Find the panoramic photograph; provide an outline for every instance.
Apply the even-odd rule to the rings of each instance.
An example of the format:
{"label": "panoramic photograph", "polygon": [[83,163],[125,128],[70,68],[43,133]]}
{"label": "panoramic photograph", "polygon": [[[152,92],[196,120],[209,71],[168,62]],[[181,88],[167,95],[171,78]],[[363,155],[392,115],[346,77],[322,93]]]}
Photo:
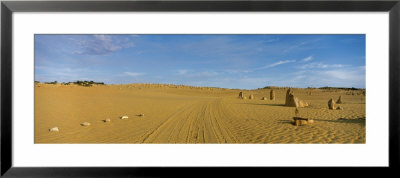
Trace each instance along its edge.
{"label": "panoramic photograph", "polygon": [[35,34],[34,39],[34,138],[35,144],[168,144],[366,144],[366,36],[362,34],[156,34]]}

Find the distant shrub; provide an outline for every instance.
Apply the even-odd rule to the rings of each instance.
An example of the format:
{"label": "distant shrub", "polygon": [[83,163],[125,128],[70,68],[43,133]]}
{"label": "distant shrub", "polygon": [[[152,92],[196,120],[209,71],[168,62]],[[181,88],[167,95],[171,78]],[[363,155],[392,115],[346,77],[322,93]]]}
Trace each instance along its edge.
{"label": "distant shrub", "polygon": [[284,89],[289,88],[291,87],[281,86],[283,87],[273,86],[266,86],[261,89]]}
{"label": "distant shrub", "polygon": [[52,82],[46,82],[46,84],[58,84],[58,82],[56,81]]}
{"label": "distant shrub", "polygon": [[100,82],[88,81],[84,80],[86,81],[82,81],[78,80],[79,81],[73,82],[73,83],[80,86],[90,87],[94,85],[94,84],[99,85],[104,85],[104,82]]}
{"label": "distant shrub", "polygon": [[356,88],[352,87],[350,88],[340,87],[331,87],[325,86],[327,87],[320,87],[319,89],[331,90],[335,89],[350,90],[364,90],[360,88]]}
{"label": "distant shrub", "polygon": [[93,85],[89,83],[85,83],[83,84],[82,85],[82,86],[87,87],[91,87]]}

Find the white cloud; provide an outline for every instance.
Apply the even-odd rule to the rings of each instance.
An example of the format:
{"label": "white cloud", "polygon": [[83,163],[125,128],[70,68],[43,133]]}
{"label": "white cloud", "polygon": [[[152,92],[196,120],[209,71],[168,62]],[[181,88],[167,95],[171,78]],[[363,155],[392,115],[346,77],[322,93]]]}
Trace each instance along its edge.
{"label": "white cloud", "polygon": [[301,75],[297,76],[296,77],[295,75],[294,80],[297,80],[305,78],[307,76]]}
{"label": "white cloud", "polygon": [[76,44],[79,50],[78,50],[74,52],[75,54],[96,55],[103,55],[107,54],[126,48],[134,46],[134,44],[128,40],[127,39],[123,39],[110,35],[92,35],[87,38],[81,39],[73,39],[73,40]]}
{"label": "white cloud", "polygon": [[178,72],[178,75],[184,75],[188,73],[188,70],[182,69],[184,70],[180,70],[176,71]]}
{"label": "white cloud", "polygon": [[111,36],[105,35],[92,35],[97,39],[103,41],[111,41]]}
{"label": "white cloud", "polygon": [[320,69],[331,68],[341,68],[349,66],[350,65],[336,64],[331,64],[317,63],[313,62],[315,63],[310,63],[302,65],[303,66],[299,66],[296,68],[305,69],[312,69],[316,68]]}
{"label": "white cloud", "polygon": [[251,72],[264,69],[270,68],[280,65],[288,63],[293,63],[297,61],[295,60],[282,60],[284,61],[279,61],[271,64],[256,68],[250,70],[246,70],[246,72]]}
{"label": "white cloud", "polygon": [[35,80],[37,80],[43,82],[53,81],[66,82],[74,81],[79,80],[97,80],[102,77],[102,72],[88,68],[78,68],[64,67],[58,68],[60,67],[42,66],[35,66]]}
{"label": "white cloud", "polygon": [[284,61],[279,61],[275,63],[262,67],[265,68],[269,68],[284,64],[288,63],[292,63],[297,61],[295,60],[282,60]]}
{"label": "white cloud", "polygon": [[315,39],[301,42],[297,44],[291,46],[284,50],[284,52],[288,52],[295,49],[299,48],[308,44],[310,44],[316,42],[320,40],[322,40],[322,38],[317,38],[319,39]]}
{"label": "white cloud", "polygon": [[333,79],[337,80],[338,79],[344,81],[350,81],[365,80],[365,73],[361,70],[330,70],[326,71],[322,71],[318,72],[320,75],[324,76],[329,79]]}
{"label": "white cloud", "polygon": [[277,81],[279,85],[285,85],[299,87],[309,87],[307,86],[318,87],[326,86],[335,87],[348,87],[365,88],[365,70],[361,67],[350,67],[346,68],[329,68],[323,69],[309,70],[301,71],[301,74],[296,72],[291,74],[293,76],[287,78],[293,78],[293,80]]}
{"label": "white cloud", "polygon": [[141,73],[129,72],[124,72],[123,74],[126,76],[130,76],[135,77],[145,75],[145,73]]}
{"label": "white cloud", "polygon": [[305,62],[312,60],[313,58],[313,56],[309,56],[303,59],[301,60]]}

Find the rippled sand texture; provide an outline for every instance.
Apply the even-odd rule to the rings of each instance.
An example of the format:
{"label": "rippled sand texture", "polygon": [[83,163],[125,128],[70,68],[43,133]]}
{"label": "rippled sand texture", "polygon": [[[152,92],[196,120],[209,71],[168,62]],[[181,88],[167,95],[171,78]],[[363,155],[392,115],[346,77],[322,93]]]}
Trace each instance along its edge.
{"label": "rippled sand texture", "polygon": [[[366,142],[365,96],[358,91],[307,89],[294,89],[294,94],[311,105],[306,108],[299,108],[299,116],[314,119],[314,124],[302,126],[292,126],[295,108],[284,106],[286,89],[276,89],[276,100],[272,102],[269,98],[270,89],[248,90],[235,90],[214,88],[203,88],[183,86],[147,84],[115,85],[96,86],[90,87],[42,84],[36,84],[35,89],[35,143],[362,143]],[[341,94],[344,110],[329,110],[327,102],[331,97],[336,101]],[[255,95],[255,100],[244,100],[237,98],[240,91],[247,97],[251,94]],[[49,128],[58,127],[59,132],[49,132]],[[121,120],[119,116],[128,115],[128,119]],[[80,126],[85,122],[90,122],[90,126]],[[107,118],[111,118],[111,122],[103,122]],[[260,100],[266,96],[268,100]]]}

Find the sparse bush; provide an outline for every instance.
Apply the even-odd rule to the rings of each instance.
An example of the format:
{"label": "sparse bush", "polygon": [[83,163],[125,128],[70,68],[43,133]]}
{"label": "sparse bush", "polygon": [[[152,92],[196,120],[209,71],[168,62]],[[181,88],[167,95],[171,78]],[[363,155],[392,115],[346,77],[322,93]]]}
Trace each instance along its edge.
{"label": "sparse bush", "polygon": [[91,87],[93,85],[89,83],[85,83],[81,86],[87,87]]}
{"label": "sparse bush", "polygon": [[82,81],[78,80],[79,81],[73,82],[73,83],[80,86],[90,87],[94,85],[94,84],[99,85],[104,85],[104,82],[100,82],[88,81],[84,80],[86,81]]}
{"label": "sparse bush", "polygon": [[333,90],[341,89],[344,90],[364,90],[360,88],[356,88],[352,87],[350,88],[340,87],[331,87],[325,86],[327,87],[321,87],[318,89]]}
{"label": "sparse bush", "polygon": [[46,82],[46,84],[54,84],[54,85],[59,83],[56,81],[53,82]]}

